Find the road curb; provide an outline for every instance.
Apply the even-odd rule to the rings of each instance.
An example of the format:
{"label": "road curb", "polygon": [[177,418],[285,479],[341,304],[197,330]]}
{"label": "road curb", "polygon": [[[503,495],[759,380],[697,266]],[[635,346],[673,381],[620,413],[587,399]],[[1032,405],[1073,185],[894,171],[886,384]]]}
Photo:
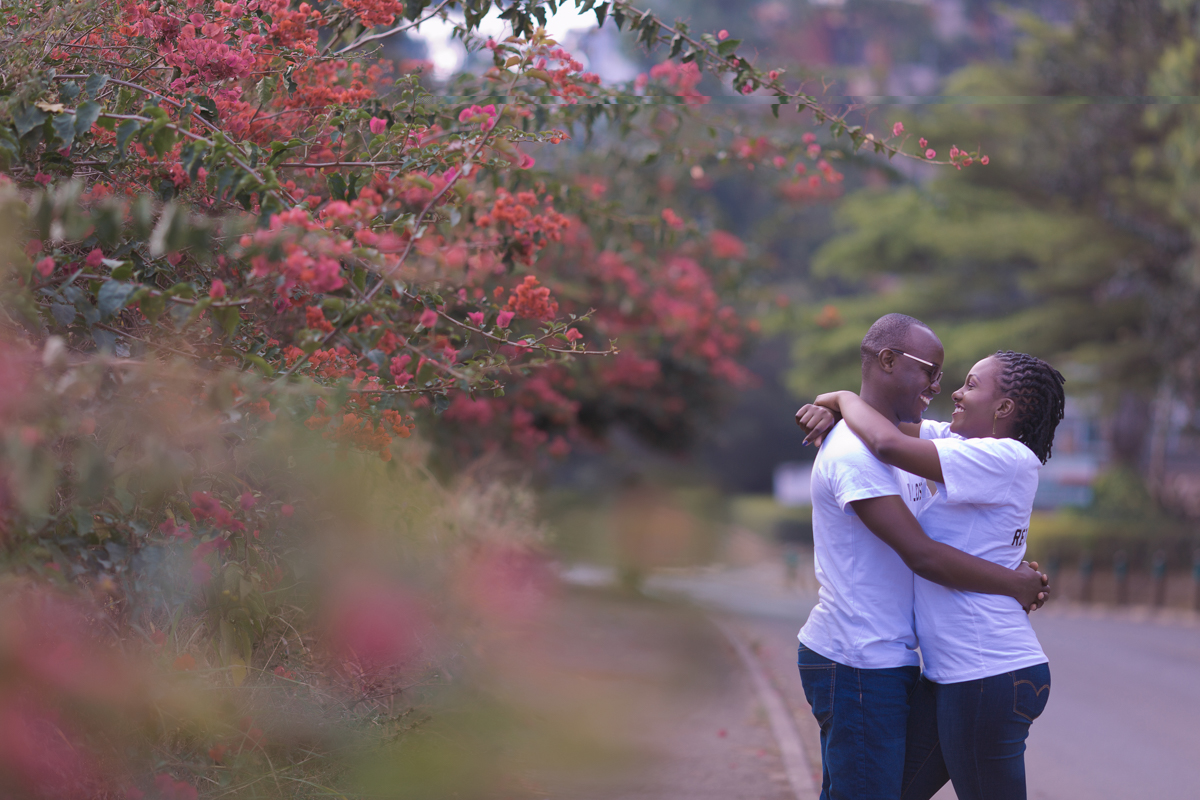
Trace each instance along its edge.
{"label": "road curb", "polygon": [[737,653],[750,676],[759,700],[765,710],[770,727],[779,747],[784,768],[796,800],[818,800],[819,790],[809,768],[810,760],[790,714],[782,698],[771,683],[754,653],[733,631],[731,626],[717,619],[710,617]]}

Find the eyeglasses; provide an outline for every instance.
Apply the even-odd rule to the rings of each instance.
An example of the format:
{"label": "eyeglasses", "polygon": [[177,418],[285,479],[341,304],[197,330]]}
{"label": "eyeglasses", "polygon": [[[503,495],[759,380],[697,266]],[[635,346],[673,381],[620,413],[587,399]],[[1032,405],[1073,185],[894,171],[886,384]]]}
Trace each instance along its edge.
{"label": "eyeglasses", "polygon": [[937,364],[920,358],[894,348],[886,348],[892,350],[892,352],[902,355],[934,369],[930,376],[930,380],[931,384],[938,384],[943,376],[943,370]]}

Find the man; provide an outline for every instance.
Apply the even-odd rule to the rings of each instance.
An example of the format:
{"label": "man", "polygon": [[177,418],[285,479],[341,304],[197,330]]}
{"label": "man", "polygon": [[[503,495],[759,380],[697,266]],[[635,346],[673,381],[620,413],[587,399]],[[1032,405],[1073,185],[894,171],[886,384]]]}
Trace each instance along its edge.
{"label": "man", "polygon": [[[805,694],[820,725],[823,774],[821,800],[897,800],[901,794],[909,695],[920,677],[913,621],[913,573],[951,588],[1013,596],[1026,608],[1037,605],[1045,577],[1027,565],[1013,571],[928,539],[915,517],[929,497],[925,480],[880,463],[842,421],[826,434],[813,468],[812,493],[815,561],[820,600],[799,633],[799,668]],[[912,317],[890,313],[874,323],[862,341],[862,399],[895,423],[917,423],[940,387],[944,349],[932,329]],[[812,423],[813,413],[808,405],[797,413],[797,424]]]}

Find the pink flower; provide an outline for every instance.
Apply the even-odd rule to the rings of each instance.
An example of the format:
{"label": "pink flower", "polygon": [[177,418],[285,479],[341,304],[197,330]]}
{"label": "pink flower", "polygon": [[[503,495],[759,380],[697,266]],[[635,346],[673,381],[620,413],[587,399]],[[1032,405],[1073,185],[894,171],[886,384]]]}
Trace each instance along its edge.
{"label": "pink flower", "polygon": [[419,319],[419,324],[426,328],[431,329],[436,325],[438,317],[437,313],[435,310],[427,308],[422,314]]}
{"label": "pink flower", "polygon": [[723,41],[727,39],[730,35],[727,30],[722,29],[718,32],[717,37],[719,41]]}
{"label": "pink flower", "polygon": [[811,144],[816,142],[817,138],[815,134],[810,131],[805,133],[802,137],[802,141],[806,144]]}
{"label": "pink flower", "polygon": [[583,336],[578,330],[574,328],[569,328],[565,333],[565,337],[569,342],[573,342],[583,338]]}
{"label": "pink flower", "polygon": [[786,159],[782,156],[774,156],[773,163],[776,168],[781,169],[786,163]]}
{"label": "pink flower", "polygon": [[481,327],[484,320],[484,312],[469,312],[467,316],[471,323],[477,327]]}
{"label": "pink flower", "polygon": [[510,311],[500,311],[497,317],[496,326],[500,328],[506,328],[509,324],[514,316],[514,312]]}
{"label": "pink flower", "polygon": [[395,382],[398,386],[402,386],[408,383],[414,377],[405,370],[412,359],[411,355],[405,354],[393,358],[390,363],[389,368]]}
{"label": "pink flower", "polygon": [[769,80],[773,81],[777,80],[780,74],[777,70],[773,70],[768,73]]}
{"label": "pink flower", "polygon": [[369,122],[369,128],[372,134],[378,135],[384,133],[387,127],[387,123],[386,119],[376,117],[372,117]]}
{"label": "pink flower", "polygon": [[949,151],[949,155],[951,159],[953,159],[959,156],[960,152],[956,146],[952,146],[951,150]]}
{"label": "pink flower", "polygon": [[663,220],[671,227],[677,229],[683,228],[685,223],[671,208],[664,208],[661,214]]}
{"label": "pink flower", "polygon": [[987,165],[989,162],[989,157],[985,155],[980,159],[980,163],[983,165]]}
{"label": "pink flower", "polygon": [[534,158],[528,154],[522,153],[521,155],[521,159],[518,165],[519,169],[526,170],[532,168],[536,163]]}
{"label": "pink flower", "polygon": [[925,151],[925,157],[928,159],[932,159],[936,157],[936,151],[931,148]]}
{"label": "pink flower", "polygon": [[280,513],[285,517],[292,517],[294,512],[294,507],[289,504],[283,504],[280,509]]}
{"label": "pink flower", "polygon": [[38,172],[34,177],[34,181],[44,186],[49,184],[52,179],[48,174]]}
{"label": "pink flower", "polygon": [[256,500],[251,492],[247,491],[240,495],[239,500],[240,507],[244,510],[252,509],[256,505]]}
{"label": "pink flower", "polygon": [[892,136],[899,136],[904,133],[904,126],[902,122],[897,122],[893,125],[892,132]]}
{"label": "pink flower", "polygon": [[102,250],[99,248],[94,248],[87,256],[85,260],[86,265],[93,269],[101,265],[104,257]]}
{"label": "pink flower", "polygon": [[322,621],[334,650],[345,659],[353,661],[366,670],[385,668],[402,664],[419,653],[427,622],[417,599],[401,587],[371,574],[346,574],[337,579],[328,593]]}
{"label": "pink flower", "polygon": [[37,262],[36,267],[37,272],[44,277],[49,277],[55,269],[55,260],[51,257],[46,257]]}
{"label": "pink flower", "polygon": [[926,147],[928,143],[926,139],[922,137],[923,138],[920,138],[918,143],[920,148],[924,148]]}
{"label": "pink flower", "polygon": [[226,287],[223,281],[218,279],[212,281],[209,293],[209,297],[214,300],[218,300],[226,296]]}

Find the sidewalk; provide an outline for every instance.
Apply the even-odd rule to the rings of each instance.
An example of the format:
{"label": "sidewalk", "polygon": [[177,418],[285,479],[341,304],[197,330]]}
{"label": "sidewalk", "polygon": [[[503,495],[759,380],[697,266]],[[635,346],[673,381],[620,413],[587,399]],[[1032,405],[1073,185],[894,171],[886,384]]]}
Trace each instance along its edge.
{"label": "sidewalk", "polygon": [[603,697],[608,711],[608,756],[591,768],[549,777],[543,782],[551,795],[593,800],[795,800],[781,756],[749,674],[727,639],[706,615],[694,609],[649,598],[628,598],[609,589],[565,587],[549,624],[556,669],[583,692]]}

